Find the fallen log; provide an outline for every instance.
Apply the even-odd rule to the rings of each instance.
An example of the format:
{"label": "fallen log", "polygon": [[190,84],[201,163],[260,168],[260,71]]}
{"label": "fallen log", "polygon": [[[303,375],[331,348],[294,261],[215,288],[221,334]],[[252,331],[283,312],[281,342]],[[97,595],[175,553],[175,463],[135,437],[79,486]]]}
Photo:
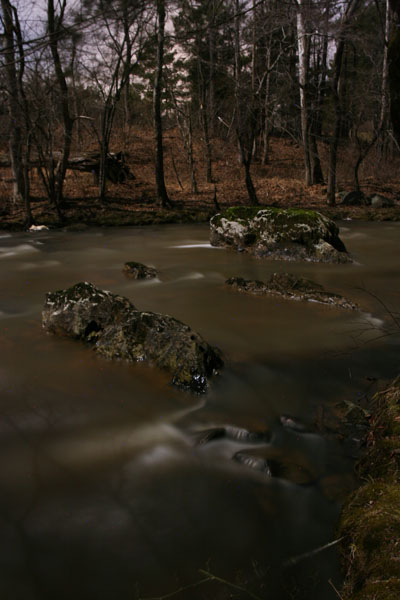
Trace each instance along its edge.
{"label": "fallen log", "polygon": [[[106,178],[113,183],[122,183],[135,178],[126,162],[125,156],[122,151],[117,153],[108,153],[106,159]],[[70,157],[67,164],[67,169],[76,171],[93,173],[95,183],[98,183],[100,168],[100,153],[89,153],[74,157]],[[29,164],[29,169],[38,168],[49,166],[52,161],[58,166],[61,157],[57,152],[51,157],[47,157],[45,161],[35,158],[32,159]],[[11,167],[11,163],[9,159],[6,155],[0,155],[0,168],[7,168]]]}

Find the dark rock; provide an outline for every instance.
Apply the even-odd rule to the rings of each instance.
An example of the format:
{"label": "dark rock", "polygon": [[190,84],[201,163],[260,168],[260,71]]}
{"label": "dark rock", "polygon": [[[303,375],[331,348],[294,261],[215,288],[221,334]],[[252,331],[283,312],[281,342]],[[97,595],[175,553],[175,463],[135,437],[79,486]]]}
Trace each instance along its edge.
{"label": "dark rock", "polygon": [[339,236],[339,230],[334,222],[316,211],[295,209],[281,209],[270,207],[261,210],[257,207],[235,207],[227,209],[224,213],[215,215],[210,221],[210,239],[212,245],[230,247],[240,251],[247,251],[259,257],[280,260],[297,260],[340,263],[351,261],[344,245]]}
{"label": "dark rock", "polygon": [[368,197],[368,203],[371,207],[376,208],[382,208],[393,207],[394,205],[394,201],[390,198],[388,198],[379,194],[374,194]]}
{"label": "dark rock", "polygon": [[344,206],[358,206],[365,205],[366,201],[365,196],[361,191],[354,190],[349,192],[345,192],[340,198],[341,198],[340,204]]}
{"label": "dark rock", "polygon": [[233,457],[233,460],[247,467],[263,473],[269,477],[271,477],[271,471],[270,466],[267,460],[261,457],[251,455],[239,450]]}
{"label": "dark rock", "polygon": [[292,417],[285,415],[281,415],[280,418],[280,422],[284,428],[286,428],[293,431],[300,432],[305,432],[307,429],[305,425]]}
{"label": "dark rock", "polygon": [[231,440],[239,443],[254,444],[264,444],[270,441],[270,432],[266,431],[250,431],[244,428],[231,425],[224,426],[213,427],[204,431],[194,433],[194,441],[196,445],[202,445],[216,440],[225,439]]}
{"label": "dark rock", "polygon": [[239,291],[256,295],[271,295],[280,296],[286,299],[316,302],[353,310],[359,308],[353,303],[338,294],[325,291],[321,285],[304,278],[300,278],[288,273],[273,273],[270,278],[266,283],[256,280],[248,280],[238,277],[233,277],[227,280],[226,284]]}
{"label": "dark rock", "polygon": [[137,262],[125,262],[123,270],[124,274],[129,278],[134,279],[150,279],[156,277],[157,273],[156,269]]}
{"label": "dark rock", "polygon": [[47,293],[42,318],[43,327],[49,332],[79,339],[91,345],[96,352],[108,359],[120,359],[132,362],[147,362],[170,372],[172,376],[172,383],[180,387],[199,393],[206,392],[208,385],[208,380],[223,364],[220,352],[206,343],[201,336],[186,325],[170,316],[156,313],[138,311],[127,298],[96,288],[91,283],[79,283],[69,289]]}

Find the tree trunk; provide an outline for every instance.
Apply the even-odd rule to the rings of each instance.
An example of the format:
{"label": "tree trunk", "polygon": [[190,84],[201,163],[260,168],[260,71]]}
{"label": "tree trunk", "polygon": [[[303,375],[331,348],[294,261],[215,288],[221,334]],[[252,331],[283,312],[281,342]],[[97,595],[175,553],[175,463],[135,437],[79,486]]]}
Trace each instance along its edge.
{"label": "tree trunk", "polygon": [[336,183],[336,173],[339,139],[342,127],[342,118],[343,112],[340,95],[340,80],[345,44],[344,31],[359,4],[359,0],[349,0],[345,11],[342,17],[338,37],[338,43],[333,63],[333,69],[332,96],[334,105],[335,117],[335,123],[333,135],[330,142],[330,150],[328,172],[328,179],[327,200],[329,205],[335,205]]}
{"label": "tree trunk", "polygon": [[397,142],[400,146],[400,0],[390,0],[390,5],[393,12],[394,20],[396,27],[393,33],[389,44],[388,51],[389,77],[390,105],[391,109],[391,117],[394,135]]}
{"label": "tree trunk", "polygon": [[267,65],[266,63],[267,73],[265,83],[264,115],[263,134],[263,143],[262,160],[262,164],[264,165],[268,164],[269,156],[269,149],[270,125],[270,100],[271,64],[271,50],[270,46],[271,42],[271,36],[270,36],[268,49],[267,50]]}
{"label": "tree trunk", "polygon": [[313,183],[312,179],[310,158],[309,137],[309,123],[308,88],[310,40],[310,35],[306,30],[304,10],[305,0],[298,0],[297,23],[297,35],[298,45],[299,67],[300,105],[301,111],[301,127],[305,169],[305,181],[307,186]]}
{"label": "tree trunk", "polygon": [[17,81],[17,87],[25,124],[25,148],[23,162],[24,190],[24,197],[26,220],[26,225],[29,229],[33,222],[33,217],[31,208],[30,189],[30,181],[29,166],[31,150],[31,139],[32,127],[28,102],[24,87],[25,56],[22,33],[18,13],[16,8],[12,7],[14,19],[14,28],[17,41],[19,70]]}
{"label": "tree trunk", "polygon": [[72,133],[74,121],[70,113],[68,87],[65,75],[62,67],[61,60],[58,49],[58,38],[59,36],[66,4],[66,0],[63,0],[60,10],[60,14],[56,18],[54,6],[54,0],[48,0],[48,19],[49,41],[52,56],[58,85],[60,90],[60,98],[63,122],[64,135],[62,157],[57,169],[55,184],[55,196],[54,200],[59,220],[62,221],[61,205],[63,197],[63,188],[71,146],[72,138]]}
{"label": "tree trunk", "polygon": [[[252,181],[250,169],[253,152],[253,147],[255,136],[255,122],[253,106],[250,107],[246,106],[246,110],[250,110],[250,122],[245,123],[242,113],[243,109],[241,95],[240,83],[241,68],[240,45],[240,30],[239,1],[236,0],[235,5],[236,16],[235,19],[235,98],[236,120],[236,131],[241,163],[242,163],[245,169],[245,182],[251,206],[259,204],[255,189]],[[254,95],[252,92],[251,97],[252,105],[254,102]]]}
{"label": "tree trunk", "polygon": [[161,207],[166,208],[171,207],[171,202],[169,198],[165,184],[164,169],[163,142],[162,117],[161,110],[162,77],[164,54],[165,18],[165,5],[164,0],[157,0],[158,31],[157,34],[157,62],[153,96],[153,115],[154,119],[155,151],[156,156],[155,161],[155,172],[157,195]]}
{"label": "tree trunk", "polygon": [[14,25],[13,21],[12,8],[9,0],[1,0],[1,5],[3,16],[4,33],[3,34],[3,46],[6,80],[6,87],[9,116],[9,143],[10,159],[13,175],[13,200],[16,204],[22,202],[25,194],[24,173],[22,155],[22,117],[19,102],[17,75],[14,46],[15,42],[14,37]]}

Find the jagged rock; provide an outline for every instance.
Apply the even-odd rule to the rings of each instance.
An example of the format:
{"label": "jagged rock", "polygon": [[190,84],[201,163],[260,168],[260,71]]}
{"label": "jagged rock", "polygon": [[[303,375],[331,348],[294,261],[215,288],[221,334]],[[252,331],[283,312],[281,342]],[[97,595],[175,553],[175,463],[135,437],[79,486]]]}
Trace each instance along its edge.
{"label": "jagged rock", "polygon": [[234,207],[228,209],[223,213],[215,215],[210,221],[210,238],[212,246],[220,246],[231,247],[239,251],[246,251],[263,258],[294,261],[301,260],[308,261],[342,263],[352,261],[339,235],[339,230],[334,222],[318,212],[310,210],[284,209],[269,207],[261,210],[257,207]]}
{"label": "jagged rock", "polygon": [[270,278],[266,283],[255,280],[248,280],[238,277],[233,277],[227,280],[226,284],[239,291],[256,295],[271,295],[280,296],[286,299],[316,302],[327,304],[337,307],[355,310],[359,307],[353,303],[337,294],[325,291],[322,286],[314,282],[304,278],[300,278],[292,274],[286,273],[273,273]]}
{"label": "jagged rock", "polygon": [[141,263],[137,262],[130,261],[125,263],[123,270],[124,274],[129,278],[134,279],[149,279],[153,278],[157,276],[157,272],[155,268],[147,266]]}
{"label": "jagged rock", "polygon": [[220,352],[206,343],[203,338],[188,326],[170,316],[156,313],[138,311],[128,299],[110,292],[98,289],[90,283],[84,282],[75,285],[69,289],[47,293],[42,316],[43,327],[49,332],[82,340],[92,346],[94,350],[107,359],[120,359],[132,362],[147,362],[171,373],[172,383],[180,387],[199,393],[206,392],[208,385],[208,380],[223,364]]}
{"label": "jagged rock", "polygon": [[254,456],[247,453],[243,451],[239,451],[233,456],[233,460],[247,467],[263,473],[269,477],[272,477],[271,469],[268,461],[261,457]]}
{"label": "jagged rock", "polygon": [[202,431],[193,433],[194,439],[196,445],[203,445],[213,441],[222,439],[223,438],[238,442],[254,444],[265,443],[270,440],[270,432],[265,430],[257,431],[250,431],[244,428],[230,425],[223,426],[218,426]]}

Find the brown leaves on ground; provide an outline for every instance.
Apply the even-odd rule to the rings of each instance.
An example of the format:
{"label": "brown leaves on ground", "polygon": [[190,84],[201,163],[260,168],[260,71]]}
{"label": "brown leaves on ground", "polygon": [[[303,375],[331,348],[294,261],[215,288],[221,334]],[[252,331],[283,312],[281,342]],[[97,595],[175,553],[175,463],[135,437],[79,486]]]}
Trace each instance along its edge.
{"label": "brown leaves on ground", "polygon": [[[93,222],[105,215],[112,213],[117,225],[119,214],[129,221],[129,215],[140,212],[152,213],[160,211],[156,197],[154,170],[153,135],[151,131],[140,129],[133,129],[125,135],[114,136],[110,149],[115,152],[122,150],[126,153],[126,160],[135,178],[123,184],[108,184],[106,204],[101,206],[98,201],[98,189],[91,173],[68,171],[65,182],[63,211],[67,222]],[[265,205],[273,204],[281,207],[300,206],[326,210],[326,185],[319,185],[307,187],[304,182],[303,152],[301,146],[286,138],[272,138],[268,164],[263,165],[257,160],[253,161],[252,174],[260,204]],[[175,129],[168,129],[164,136],[165,179],[170,198],[175,202],[177,210],[200,211],[214,211],[214,183],[206,183],[205,147],[200,137],[195,140],[194,147],[196,175],[199,193],[192,193],[187,157],[179,131]],[[212,141],[213,151],[213,174],[219,206],[224,207],[249,203],[244,178],[244,170],[239,161],[236,145],[232,141],[216,138]],[[363,164],[361,172],[361,185],[365,194],[379,193],[393,199],[400,199],[400,157],[388,159],[380,158],[378,150],[373,150]],[[24,222],[24,206],[13,206],[9,199],[11,195],[11,174],[9,169],[2,168],[0,172],[0,228]],[[54,209],[45,198],[45,192],[40,178],[35,170],[31,179],[32,208],[36,222],[51,222],[55,220]],[[350,148],[341,148],[337,179],[341,190],[353,190],[353,169],[357,156]],[[348,207],[344,210],[336,207],[330,216],[345,217],[382,218],[395,218],[400,209],[381,209],[379,213],[373,211],[365,215],[365,207]],[[71,155],[98,150],[90,143],[82,140],[80,147],[72,151]],[[329,149],[322,143],[319,149],[325,175]]]}

